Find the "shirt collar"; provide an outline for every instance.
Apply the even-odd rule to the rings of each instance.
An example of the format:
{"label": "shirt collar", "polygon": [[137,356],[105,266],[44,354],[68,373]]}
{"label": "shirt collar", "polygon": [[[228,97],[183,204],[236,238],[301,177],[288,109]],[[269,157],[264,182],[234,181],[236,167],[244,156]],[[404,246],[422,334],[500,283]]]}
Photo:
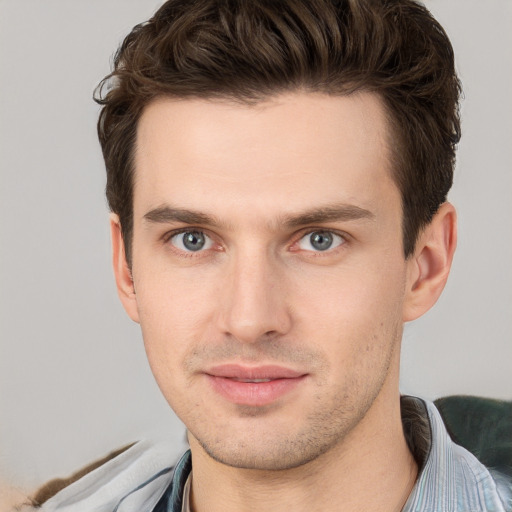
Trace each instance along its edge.
{"label": "shirt collar", "polygon": [[[416,483],[402,512],[466,512],[470,511],[481,512],[487,511],[498,512],[505,512],[503,504],[497,491],[496,484],[486,467],[481,464],[471,453],[451,440],[439,413],[432,403],[413,397],[404,397],[407,402],[413,402],[417,411],[423,409],[423,415],[428,421],[430,432],[428,450]],[[423,432],[421,438],[415,435],[414,444],[420,444],[425,442]]]}
{"label": "shirt collar", "polygon": [[[410,396],[403,396],[401,400],[402,420],[407,441],[420,469],[419,476],[402,512],[485,512],[506,512],[497,490],[495,481],[487,469],[469,452],[452,441],[447,432],[440,414],[432,403]],[[190,449],[188,450],[175,467],[171,485],[167,489],[153,512],[181,512],[184,486],[192,468]]]}
{"label": "shirt collar", "polygon": [[176,465],[171,483],[154,509],[153,512],[182,512],[183,493],[186,481],[190,474],[192,469],[191,450],[187,450]]}

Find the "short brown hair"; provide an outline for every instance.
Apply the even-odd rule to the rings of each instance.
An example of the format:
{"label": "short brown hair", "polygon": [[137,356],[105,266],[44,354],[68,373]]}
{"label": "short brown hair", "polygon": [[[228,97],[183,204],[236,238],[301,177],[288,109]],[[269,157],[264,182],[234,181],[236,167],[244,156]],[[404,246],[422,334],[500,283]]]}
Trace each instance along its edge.
{"label": "short brown hair", "polygon": [[459,101],[460,85],[455,72],[453,50],[445,31],[423,5],[411,0],[167,0],[149,21],[135,26],[115,54],[113,72],[100,83],[95,94],[95,100],[103,106],[98,120],[98,132],[107,170],[106,193],[111,210],[119,215],[129,263],[133,225],[133,156],[138,121],[145,106],[156,97],[164,96],[184,98],[227,98],[245,103],[258,102],[281,92],[297,90],[343,95],[362,90],[378,93],[387,109],[391,129],[390,145],[394,178],[402,196],[404,256],[408,257],[413,252],[418,233],[428,223],[444,201],[452,184],[456,145],[460,138]]}

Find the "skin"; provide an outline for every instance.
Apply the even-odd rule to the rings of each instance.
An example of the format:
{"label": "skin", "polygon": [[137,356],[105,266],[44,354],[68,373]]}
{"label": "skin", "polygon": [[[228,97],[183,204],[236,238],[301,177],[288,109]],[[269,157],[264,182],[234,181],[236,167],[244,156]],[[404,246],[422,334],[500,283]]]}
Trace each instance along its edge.
{"label": "skin", "polygon": [[15,487],[10,483],[0,482],[0,510],[12,511],[17,510],[21,511],[25,504],[27,511],[30,501],[27,493],[17,487]]}
{"label": "skin", "polygon": [[[250,106],[223,101],[157,99],[145,109],[138,127],[135,163],[133,257],[131,270],[126,263],[118,218],[111,216],[114,268],[120,297],[131,319],[140,323],[150,365],[164,396],[188,429],[193,461],[192,503],[195,511],[293,510],[401,510],[413,485],[418,470],[404,440],[400,418],[398,380],[400,347],[403,323],[421,315],[435,303],[446,281],[455,247],[455,210],[447,202],[420,236],[414,255],[403,259],[401,198],[390,168],[386,115],[378,97],[366,92],[343,98],[296,91]],[[213,366],[233,363],[248,369],[277,364],[304,376],[287,392],[262,406],[234,403],[216,391],[208,374]],[[204,233],[207,243],[201,251],[186,250],[180,230]],[[322,252],[312,246],[310,234],[331,232],[334,244]]]}

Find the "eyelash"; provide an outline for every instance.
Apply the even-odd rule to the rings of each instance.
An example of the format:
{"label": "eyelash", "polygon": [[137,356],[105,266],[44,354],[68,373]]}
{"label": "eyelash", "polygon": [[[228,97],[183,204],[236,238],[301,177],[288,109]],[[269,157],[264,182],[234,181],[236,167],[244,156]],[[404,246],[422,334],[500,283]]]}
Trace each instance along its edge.
{"label": "eyelash", "polygon": [[219,246],[221,245],[215,242],[215,237],[208,233],[208,231],[202,228],[192,227],[188,227],[171,231],[164,234],[162,238],[163,243],[169,245],[175,254],[181,257],[187,258],[198,257],[201,253],[205,253],[207,251],[202,251],[200,250],[196,252],[192,251],[184,251],[179,249],[175,247],[170,243],[173,237],[177,236],[181,234],[193,232],[199,232],[205,235],[213,241],[214,246]]}
{"label": "eyelash", "polygon": [[[309,253],[309,257],[321,257],[331,255],[345,249],[350,240],[350,236],[346,233],[332,229],[329,229],[325,228],[306,228],[297,233],[293,238],[293,242],[289,246],[291,252],[300,252],[302,249],[291,249],[295,246],[305,237],[314,233],[328,233],[341,238],[343,242],[332,249],[328,249],[324,251],[302,251]],[[171,231],[163,235],[162,239],[164,244],[170,245],[175,253],[180,256],[186,258],[197,257],[208,251],[200,250],[196,252],[192,251],[184,251],[172,246],[170,242],[172,238],[183,233],[196,232],[203,233],[213,241],[214,246],[221,247],[221,244],[215,242],[215,236],[211,235],[208,231],[202,228],[192,226]]]}
{"label": "eyelash", "polygon": [[[291,245],[292,248],[297,245],[305,238],[312,235],[314,233],[327,233],[333,235],[342,239],[342,242],[336,247],[327,249],[324,251],[303,250],[302,252],[307,252],[309,257],[324,257],[331,256],[345,249],[350,239],[349,235],[340,231],[323,227],[319,228],[307,228],[301,231],[294,237],[294,241]],[[292,252],[301,252],[301,248],[291,249]]]}

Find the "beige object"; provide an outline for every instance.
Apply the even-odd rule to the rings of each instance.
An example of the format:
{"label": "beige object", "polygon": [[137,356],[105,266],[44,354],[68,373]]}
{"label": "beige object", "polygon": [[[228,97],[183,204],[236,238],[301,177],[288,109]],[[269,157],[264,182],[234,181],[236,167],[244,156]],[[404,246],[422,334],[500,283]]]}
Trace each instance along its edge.
{"label": "beige object", "polygon": [[31,505],[31,500],[23,490],[14,486],[0,482],[0,510],[3,512],[10,512],[21,511],[25,508],[26,509],[25,505]]}

